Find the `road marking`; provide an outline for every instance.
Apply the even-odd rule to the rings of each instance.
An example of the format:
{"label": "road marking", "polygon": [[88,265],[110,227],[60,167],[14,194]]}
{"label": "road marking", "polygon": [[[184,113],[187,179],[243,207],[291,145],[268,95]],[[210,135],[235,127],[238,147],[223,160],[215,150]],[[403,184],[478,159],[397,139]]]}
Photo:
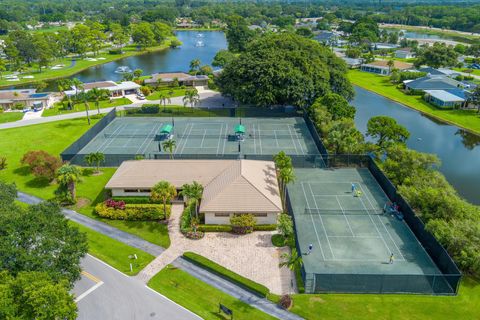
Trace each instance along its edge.
{"label": "road marking", "polygon": [[91,287],[86,291],[77,297],[76,297],[74,301],[77,303],[94,291],[104,284],[104,282],[99,279],[91,274],[85,271],[82,271],[81,274],[88,278],[96,283],[95,285]]}
{"label": "road marking", "polygon": [[97,283],[101,282],[102,281],[98,278],[94,276],[86,271],[83,271],[80,273],[93,281]]}

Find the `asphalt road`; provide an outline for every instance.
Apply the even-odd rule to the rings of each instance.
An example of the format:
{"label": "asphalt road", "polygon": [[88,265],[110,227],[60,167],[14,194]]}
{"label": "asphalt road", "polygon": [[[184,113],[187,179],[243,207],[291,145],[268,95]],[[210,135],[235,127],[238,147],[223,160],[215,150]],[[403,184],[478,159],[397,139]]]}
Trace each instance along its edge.
{"label": "asphalt road", "polygon": [[168,299],[145,286],[142,282],[125,275],[95,258],[88,255],[82,261],[82,279],[77,282],[73,290],[79,310],[78,320],[100,320],[108,319],[117,320],[152,319],[185,320],[194,319],[196,320],[201,318]]}

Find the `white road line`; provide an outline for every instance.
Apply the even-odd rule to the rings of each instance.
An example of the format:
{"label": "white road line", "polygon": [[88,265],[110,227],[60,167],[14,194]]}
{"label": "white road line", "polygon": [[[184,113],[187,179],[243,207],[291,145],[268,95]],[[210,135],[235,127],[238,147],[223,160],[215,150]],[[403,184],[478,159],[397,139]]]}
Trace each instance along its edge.
{"label": "white road line", "polygon": [[[335,258],[335,256],[332,248],[330,243],[328,234],[324,225],[323,218],[322,220],[321,214],[318,214],[319,219],[321,223],[321,225],[324,231],[327,241],[328,245],[333,257]],[[319,210],[319,208],[317,205],[317,203],[315,197],[313,197],[313,198],[316,210]],[[310,192],[312,195],[313,196],[313,191],[310,184],[308,184],[310,191]]]}
{"label": "white road line", "polygon": [[[311,221],[312,221],[312,225],[314,229],[316,235],[317,241],[319,245],[322,256],[324,261],[326,260],[326,258],[324,254],[321,241],[320,241],[318,233],[316,227],[315,222],[312,215],[310,215]],[[305,191],[304,184],[302,181],[301,184],[305,199],[308,207],[310,207],[308,199]]]}
{"label": "white road line", "polygon": [[[388,230],[385,225],[381,220],[379,216],[377,216],[377,218],[380,222],[384,228],[388,235],[392,241],[395,247],[398,251],[403,261],[405,261],[405,257],[403,255],[401,251],[397,245],[391,234]],[[376,210],[369,198],[367,194],[365,192],[361,184],[359,183],[360,188],[370,204],[373,210]]]}
{"label": "white road line", "polygon": [[345,212],[337,196],[335,196],[335,198],[341,209],[343,216],[344,217],[350,231],[353,237],[355,237],[355,235],[346,215],[345,216]]}
{"label": "white road line", "polygon": [[76,297],[74,301],[77,303],[94,291],[104,284],[104,282],[102,281],[100,281],[83,293],[77,297]]}

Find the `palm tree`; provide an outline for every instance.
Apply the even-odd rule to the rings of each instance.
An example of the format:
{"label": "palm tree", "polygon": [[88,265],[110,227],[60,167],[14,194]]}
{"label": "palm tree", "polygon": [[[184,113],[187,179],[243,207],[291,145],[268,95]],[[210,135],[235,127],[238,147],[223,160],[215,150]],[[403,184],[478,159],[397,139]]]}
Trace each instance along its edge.
{"label": "palm tree", "polygon": [[295,176],[294,173],[293,168],[289,167],[284,167],[286,168],[282,168],[279,172],[279,175],[281,183],[282,200],[285,206],[286,194],[286,189],[287,185],[295,180]]}
{"label": "palm tree", "polygon": [[166,103],[169,102],[167,103],[171,104],[171,100],[169,96],[164,92],[160,92],[159,95],[160,104],[161,106],[163,102],[164,110],[165,113],[166,109]]}
{"label": "palm tree", "polygon": [[89,106],[88,101],[85,95],[84,102],[86,114],[88,125],[92,124],[91,123],[89,115]]}
{"label": "palm tree", "polygon": [[200,101],[200,97],[197,90],[195,89],[190,89],[185,92],[185,96],[183,98],[184,106],[188,105],[186,104],[188,103],[190,104],[192,108]]}
{"label": "palm tree", "polygon": [[198,205],[203,193],[203,186],[199,183],[195,181],[194,180],[192,184],[184,184],[182,187],[181,195],[187,198],[187,201],[193,201],[195,204],[195,214],[197,221],[198,219]]}
{"label": "palm tree", "polygon": [[109,98],[110,97],[110,93],[108,90],[104,89],[93,88],[87,93],[94,99],[96,108],[97,108],[97,113],[100,114],[100,110],[99,105],[100,100],[105,100]]}
{"label": "palm tree", "polygon": [[390,75],[391,71],[395,64],[393,59],[389,59],[391,60],[388,60],[387,65],[389,68],[389,73]]}
{"label": "palm tree", "polygon": [[292,167],[292,161],[290,157],[286,155],[286,154],[284,151],[280,151],[278,154],[274,155],[273,159],[278,170],[288,167]]}
{"label": "palm tree", "polygon": [[201,63],[199,59],[195,59],[190,62],[190,72],[195,73],[197,73],[198,68],[200,67]]}
{"label": "palm tree", "polygon": [[173,159],[173,152],[175,149],[176,145],[176,141],[172,139],[168,139],[162,143],[162,146],[163,148],[168,150],[170,154],[170,158]]}
{"label": "palm tree", "polygon": [[105,156],[103,153],[99,152],[93,152],[95,153],[91,153],[85,156],[85,160],[91,167],[94,163],[96,166],[96,173],[98,173],[100,164],[102,162],[105,160]]}
{"label": "palm tree", "polygon": [[[57,82],[57,86],[58,90],[61,94],[65,96],[70,106],[72,102],[70,96],[66,96],[65,93],[66,90],[71,89],[72,83],[73,82],[69,79],[62,79]],[[64,107],[65,109],[65,106]]]}
{"label": "palm tree", "polygon": [[83,91],[84,89],[84,84],[79,79],[75,78],[71,81],[71,83],[74,87],[75,85],[75,98],[77,101],[78,95],[78,91],[81,90]]}
{"label": "palm tree", "polygon": [[70,196],[73,203],[76,201],[76,183],[78,182],[80,175],[80,170],[75,166],[69,164],[65,164],[58,169],[56,175],[56,179],[60,187],[64,188],[68,191]]}
{"label": "palm tree", "polygon": [[177,194],[176,188],[171,184],[167,181],[161,181],[155,185],[152,189],[151,194],[151,199],[154,201],[162,201],[164,209],[164,216],[166,220],[166,216],[167,218],[166,207],[167,201],[172,201],[173,199]]}
{"label": "palm tree", "polygon": [[294,247],[289,255],[288,253],[283,253],[280,258],[284,260],[279,264],[279,267],[287,267],[292,271],[296,269],[301,267],[303,261],[302,257],[298,255],[297,251]]}

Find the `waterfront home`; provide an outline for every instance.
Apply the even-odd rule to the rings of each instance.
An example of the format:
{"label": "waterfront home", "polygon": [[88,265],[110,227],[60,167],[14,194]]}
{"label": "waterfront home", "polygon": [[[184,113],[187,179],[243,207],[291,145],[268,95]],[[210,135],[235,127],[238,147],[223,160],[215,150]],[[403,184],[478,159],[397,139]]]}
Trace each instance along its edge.
{"label": "waterfront home", "polygon": [[410,59],[415,57],[415,54],[411,48],[400,48],[395,51],[395,57],[398,58],[406,59]]}
{"label": "waterfront home", "polygon": [[451,89],[447,90],[425,90],[424,99],[434,105],[441,108],[459,108],[463,107],[466,101],[466,91],[459,89]]}
{"label": "waterfront home", "polygon": [[282,206],[276,173],[275,164],[271,161],[243,160],[139,160],[135,161],[124,161],[106,185],[106,189],[111,190],[112,196],[133,197],[143,196],[148,197],[153,186],[161,181],[168,181],[177,189],[179,195],[184,184],[189,184],[196,181],[204,187],[199,210],[205,217],[205,224],[230,224],[230,218],[235,214],[244,214],[249,213],[254,215],[258,224],[275,224],[279,215],[282,211]]}
{"label": "waterfront home", "polygon": [[386,60],[378,60],[373,62],[367,63],[361,65],[360,68],[362,71],[367,72],[373,73],[381,75],[390,75],[391,71],[395,69],[402,71],[411,70],[413,69],[413,64],[400,61],[393,61],[393,64],[394,63],[392,67],[388,66],[388,61]]}
{"label": "waterfront home", "polygon": [[16,90],[0,90],[0,107],[4,110],[9,110],[13,108],[20,109],[18,108],[24,109],[25,107],[39,109],[52,107],[54,98],[52,93],[37,93],[35,89],[18,89]]}
{"label": "waterfront home", "polygon": [[407,91],[414,91],[437,90],[448,90],[452,89],[463,88],[464,85],[460,82],[456,80],[446,76],[442,75],[427,75],[427,76],[419,78],[412,80],[407,80],[403,82]]}
{"label": "waterfront home", "polygon": [[152,75],[152,78],[143,80],[146,85],[161,86],[168,86],[173,84],[176,80],[180,86],[188,86],[192,87],[201,86],[208,86],[209,77],[205,75],[191,75],[186,73],[180,72],[169,72],[165,73],[157,73]]}
{"label": "waterfront home", "polygon": [[98,81],[100,82],[84,83],[82,88],[77,88],[73,85],[70,90],[65,91],[66,96],[71,96],[76,94],[80,92],[87,92],[93,89],[93,88],[102,89],[110,91],[111,97],[121,97],[126,95],[135,94],[137,93],[141,86],[134,82],[130,81],[126,81],[118,83],[111,81]]}

